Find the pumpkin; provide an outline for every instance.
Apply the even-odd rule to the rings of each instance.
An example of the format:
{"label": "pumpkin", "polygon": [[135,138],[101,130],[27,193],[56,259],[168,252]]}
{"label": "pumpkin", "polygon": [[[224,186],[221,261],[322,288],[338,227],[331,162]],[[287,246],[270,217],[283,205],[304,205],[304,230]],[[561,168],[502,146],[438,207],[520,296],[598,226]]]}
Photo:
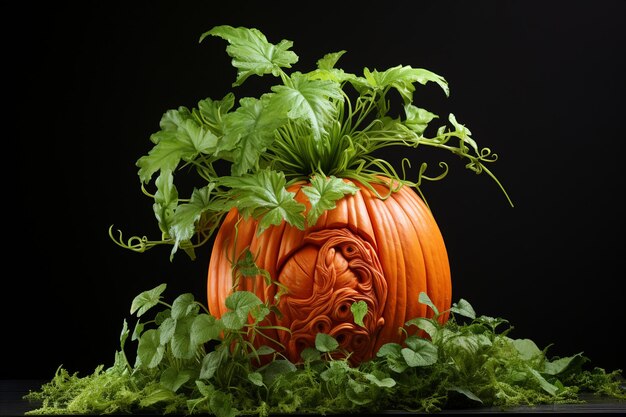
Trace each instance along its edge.
{"label": "pumpkin", "polygon": [[[233,288],[232,258],[248,248],[255,257],[257,266],[265,270],[288,290],[279,298],[278,305],[281,315],[271,314],[267,323],[288,328],[290,332],[270,329],[265,340],[254,340],[257,345],[267,343],[280,350],[293,362],[298,362],[303,348],[314,347],[316,334],[320,332],[332,335],[343,350],[350,353],[350,361],[354,364],[370,359],[381,345],[390,342],[400,343],[406,334],[400,330],[406,321],[415,317],[432,317],[433,313],[418,301],[418,293],[425,292],[440,312],[448,311],[451,301],[451,276],[444,240],[429,208],[412,188],[404,186],[384,199],[379,196],[389,193],[384,184],[372,184],[373,190],[355,181],[359,191],[338,200],[334,209],[325,212],[314,225],[301,230],[284,222],[257,234],[257,220],[243,217],[236,208],[230,210],[216,235],[209,264],[207,288],[208,305],[211,313],[218,318],[227,311],[224,300],[234,289],[252,291],[262,300],[273,300],[278,286],[269,284],[261,277],[239,280],[237,288]],[[356,324],[351,311],[351,304],[363,300],[368,307],[362,326]],[[299,202],[309,206],[307,197],[302,191],[303,181],[288,188]],[[447,312],[437,318],[443,322],[447,319]],[[272,340],[281,342],[278,347]]]}
{"label": "pumpkin", "polygon": [[[381,71],[364,68],[361,76],[335,66],[345,51],[326,54],[311,72],[286,72],[298,59],[287,39],[273,45],[258,29],[221,25],[203,34],[200,40],[213,35],[230,43],[226,50],[237,70],[236,87],[252,75],[271,75],[280,81],[259,97],[236,98],[231,91],[221,99],[205,98],[192,110],[184,106],[166,111],[160,122],[161,129],[150,137],[155,146],[137,161],[141,182],[148,185],[156,173],[153,209],[163,236],[159,241],[135,236],[124,242],[120,232],[119,245],[141,252],[160,244],[172,244],[171,258],[180,248],[195,260],[195,249],[214,239],[207,276],[207,303],[211,314],[220,319],[226,311],[226,298],[235,290],[251,291],[270,307],[271,313],[263,318],[265,336],[250,335],[248,339],[256,346],[269,344],[295,363],[320,332],[332,335],[354,364],[371,358],[385,342],[398,342],[419,330],[414,326],[402,329],[408,319],[432,316],[433,312],[417,299],[424,291],[440,313],[436,318],[445,322],[451,301],[450,269],[443,238],[430,210],[417,192],[423,180],[438,180],[447,176],[447,165],[441,161],[442,174],[425,176],[426,162],[421,164],[415,181],[408,179],[409,157],[402,159],[401,172],[377,152],[388,148],[413,149],[427,147],[444,150],[466,160],[466,169],[490,176],[505,191],[486,165],[498,159],[488,148],[479,148],[469,129],[450,112],[447,125],[439,126],[431,137],[429,123],[439,117],[412,103],[416,86],[434,82],[448,95],[447,80],[429,70],[400,65]],[[175,178],[195,173],[197,177],[190,197],[180,195]],[[241,256],[254,259],[254,266],[241,273]],[[358,310],[358,320],[351,308],[355,302]],[[391,106],[392,95],[401,106]]]}

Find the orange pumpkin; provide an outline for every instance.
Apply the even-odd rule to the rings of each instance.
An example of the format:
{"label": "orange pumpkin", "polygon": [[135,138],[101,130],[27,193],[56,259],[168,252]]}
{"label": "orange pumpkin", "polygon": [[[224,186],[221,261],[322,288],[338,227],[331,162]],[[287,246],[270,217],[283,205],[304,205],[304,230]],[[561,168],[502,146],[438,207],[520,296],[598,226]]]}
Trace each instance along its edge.
{"label": "orange pumpkin", "polygon": [[[233,291],[232,254],[240,254],[248,247],[255,257],[257,266],[268,271],[272,278],[285,286],[289,291],[280,297],[278,307],[283,316],[272,314],[265,319],[270,324],[288,327],[291,332],[272,330],[265,335],[280,342],[284,349],[279,348],[291,361],[298,362],[303,348],[314,345],[317,332],[331,334],[347,352],[351,352],[350,361],[355,364],[372,358],[380,346],[389,342],[402,342],[404,334],[400,329],[408,319],[419,317],[432,317],[432,311],[418,301],[418,294],[424,290],[440,311],[448,310],[451,302],[451,276],[444,240],[430,210],[411,187],[405,185],[384,200],[378,196],[388,194],[388,188],[381,184],[371,184],[379,195],[360,183],[354,182],[359,191],[338,201],[335,208],[324,213],[315,225],[301,230],[284,223],[257,234],[257,222],[251,218],[244,219],[235,208],[228,213],[215,238],[208,271],[208,305],[211,313],[219,318],[226,311],[225,298]],[[278,289],[259,278],[240,280],[237,290],[253,291],[261,300],[270,300]],[[361,327],[355,323],[349,306],[356,301],[365,301],[368,310]],[[300,182],[290,187],[297,201],[308,204],[308,199],[301,189],[306,183]],[[267,340],[254,340],[257,345],[264,343],[273,344]],[[442,322],[448,319],[445,312],[439,317]]]}

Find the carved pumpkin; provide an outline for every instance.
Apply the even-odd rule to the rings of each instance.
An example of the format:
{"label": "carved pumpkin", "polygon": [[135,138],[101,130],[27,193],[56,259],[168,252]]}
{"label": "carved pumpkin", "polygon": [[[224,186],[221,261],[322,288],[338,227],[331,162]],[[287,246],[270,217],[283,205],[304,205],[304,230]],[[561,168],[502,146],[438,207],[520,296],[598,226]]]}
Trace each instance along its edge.
{"label": "carved pumpkin", "polygon": [[[448,258],[442,235],[429,209],[411,187],[404,186],[384,200],[362,184],[354,182],[361,191],[337,201],[335,208],[324,213],[314,226],[301,230],[284,223],[257,234],[257,222],[253,218],[244,219],[235,208],[228,213],[216,236],[209,265],[207,290],[209,310],[218,318],[226,311],[224,300],[233,290],[232,258],[249,247],[257,266],[268,271],[272,278],[285,286],[289,291],[280,297],[278,307],[283,316],[270,315],[268,321],[272,324],[287,327],[291,332],[275,330],[266,333],[271,339],[278,340],[284,348],[283,353],[293,362],[301,361],[300,354],[305,347],[313,346],[318,331],[332,335],[346,351],[351,352],[350,360],[354,364],[370,359],[382,344],[402,341],[404,334],[400,329],[410,318],[432,316],[432,312],[418,302],[418,293],[425,291],[440,311],[448,310],[451,302],[451,282]],[[260,278],[240,280],[237,290],[253,291],[261,300],[269,300],[277,293],[276,285],[268,285]],[[369,308],[361,326],[356,324],[350,308],[352,303],[363,300]],[[303,182],[290,187],[289,191],[295,192],[297,201],[307,204],[309,200],[301,190]],[[386,195],[389,189],[379,184],[371,184],[380,195]],[[266,340],[255,340],[256,344],[271,343]],[[442,323],[448,314],[441,314]]]}

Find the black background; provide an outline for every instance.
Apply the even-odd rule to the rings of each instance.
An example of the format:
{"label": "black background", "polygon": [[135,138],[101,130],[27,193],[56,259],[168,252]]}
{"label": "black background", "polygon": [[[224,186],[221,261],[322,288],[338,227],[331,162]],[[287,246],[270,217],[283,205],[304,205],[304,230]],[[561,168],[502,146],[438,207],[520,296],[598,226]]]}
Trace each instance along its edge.
{"label": "black background", "polygon": [[[122,325],[135,294],[166,281],[169,298],[187,291],[204,301],[209,247],[193,262],[181,254],[170,263],[168,246],[137,255],[116,246],[108,236],[109,225],[123,230],[126,235],[160,236],[149,199],[141,194],[135,161],[150,149],[149,135],[157,130],[162,113],[182,105],[192,107],[207,96],[218,100],[230,90],[236,73],[219,37],[197,42],[201,34],[218,24],[257,27],[274,43],[289,38],[300,60],[293,70],[309,71],[324,53],[347,49],[338,66],[359,74],[363,67],[382,70],[399,64],[430,69],[448,79],[452,94],[447,100],[434,84],[418,88],[416,103],[445,118],[451,112],[470,129],[480,145],[489,147],[501,157],[492,167],[516,205],[512,209],[493,181],[465,170],[462,163],[442,152],[436,156],[450,164],[451,172],[443,182],[425,184],[424,191],[447,242],[453,276],[453,301],[465,297],[480,314],[507,318],[514,326],[511,336],[530,338],[551,354],[562,356],[583,352],[595,365],[609,369],[623,368],[624,292],[624,182],[622,173],[625,141],[625,1],[473,1],[337,2],[327,3],[290,2],[135,1],[22,8],[5,19],[17,18],[17,29],[5,37],[11,59],[4,65],[17,73],[4,79],[9,95],[5,95],[5,184],[5,271],[2,281],[2,378],[49,378],[59,365],[84,375],[100,364],[111,365]],[[237,97],[251,95],[275,82],[267,77],[251,79],[234,91]],[[397,161],[399,152],[385,156]]]}

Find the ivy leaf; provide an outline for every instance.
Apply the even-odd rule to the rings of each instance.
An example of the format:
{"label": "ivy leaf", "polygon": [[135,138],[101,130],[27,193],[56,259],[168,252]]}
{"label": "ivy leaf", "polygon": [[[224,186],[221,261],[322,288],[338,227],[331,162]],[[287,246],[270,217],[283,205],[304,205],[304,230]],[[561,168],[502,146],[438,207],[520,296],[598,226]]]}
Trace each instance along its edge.
{"label": "ivy leaf", "polygon": [[231,310],[222,315],[221,319],[225,327],[232,330],[240,330],[247,322],[249,313],[254,313],[253,315],[258,321],[260,316],[264,317],[263,312],[265,310],[265,315],[269,313],[269,309],[259,310],[256,308],[264,306],[263,302],[253,293],[248,291],[235,291],[225,299],[225,306]]}
{"label": "ivy leaf", "polygon": [[180,295],[173,301],[172,306],[171,313],[171,317],[175,319],[180,319],[187,316],[191,314],[197,314],[199,306],[195,301],[193,294],[189,293],[185,293]]}
{"label": "ivy leaf", "polygon": [[310,126],[314,141],[319,142],[323,136],[327,136],[329,127],[336,118],[337,114],[337,107],[333,104],[333,100],[339,100],[343,98],[341,91],[341,84],[333,81],[310,79],[300,73],[294,73],[291,77],[292,85],[281,85],[273,86],[272,89],[276,94],[275,100],[280,100],[290,109],[286,115],[293,120],[304,120],[308,122]]}
{"label": "ivy leaf", "polygon": [[322,333],[317,333],[315,340],[315,347],[318,351],[323,352],[332,352],[336,350],[339,346],[337,340],[328,334]]}
{"label": "ivy leaf", "polygon": [[431,365],[437,362],[438,356],[438,351],[436,346],[429,341],[418,337],[413,336],[406,339],[407,348],[402,348],[401,353],[408,366],[413,367],[418,367]]}
{"label": "ivy leaf", "polygon": [[219,369],[220,365],[226,356],[224,349],[214,350],[208,353],[203,359],[200,371],[199,379],[209,380],[214,376],[215,372]]}
{"label": "ivy leaf", "polygon": [[197,345],[201,345],[206,343],[211,340],[219,340],[221,333],[224,328],[223,322],[211,315],[205,314],[200,314],[195,317],[190,329],[191,335],[190,335],[192,344]]}
{"label": "ivy leaf", "polygon": [[420,292],[418,298],[419,303],[424,304],[431,308],[433,311],[435,316],[439,316],[439,312],[437,308],[426,293],[424,292]]}
{"label": "ivy leaf", "polygon": [[429,122],[438,117],[437,115],[430,112],[424,109],[415,106],[411,104],[407,104],[404,108],[406,116],[406,120],[404,124],[419,135],[422,135],[428,126]]}
{"label": "ivy leaf", "polygon": [[298,57],[294,52],[288,50],[293,46],[293,41],[283,40],[275,45],[268,42],[264,34],[255,28],[234,27],[227,25],[215,27],[201,35],[200,42],[208,35],[220,37],[230,43],[225,52],[233,58],[232,65],[238,69],[237,78],[233,86],[241,85],[250,75],[257,75],[272,74],[276,77],[280,75],[280,67],[289,68],[298,61]]}
{"label": "ivy leaf", "polygon": [[553,384],[549,382],[537,371],[529,367],[528,366],[528,371],[534,378],[539,384],[542,389],[551,395],[555,396],[559,389],[559,388]]}
{"label": "ivy leaf", "polygon": [[395,386],[396,382],[393,378],[387,377],[380,380],[373,374],[368,373],[364,375],[366,379],[372,383],[374,385],[381,388],[391,388]]}
{"label": "ivy leaf", "polygon": [[120,349],[123,351],[125,343],[130,333],[126,319],[123,320],[123,325],[119,340],[120,342]]}
{"label": "ivy leaf", "polygon": [[307,347],[302,350],[301,354],[301,358],[306,362],[313,362],[321,359],[321,355],[319,350],[311,347]]}
{"label": "ivy leaf", "polygon": [[248,374],[248,380],[257,386],[263,386],[263,377],[261,373],[257,372],[252,372]]}
{"label": "ivy leaf", "polygon": [[173,219],[175,210],[178,203],[178,193],[176,188],[173,183],[173,176],[171,170],[162,170],[155,183],[156,183],[157,190],[154,196],[153,210],[160,229],[164,233],[169,233],[170,225]]}
{"label": "ivy leaf", "polygon": [[362,300],[359,300],[351,305],[351,311],[353,315],[355,324],[360,326],[365,327],[363,320],[368,310],[366,302]]}
{"label": "ivy leaf", "polygon": [[297,371],[297,366],[287,360],[275,359],[270,362],[259,370],[262,373],[264,382],[266,386],[270,387],[276,379],[282,375],[288,374]]}
{"label": "ivy leaf", "polygon": [[478,146],[476,142],[470,137],[471,133],[469,129],[463,125],[458,122],[454,114],[450,113],[449,116],[449,122],[453,125],[458,136],[464,142],[470,145],[473,150],[477,153],[479,153]]}
{"label": "ivy leaf", "polygon": [[171,366],[164,370],[160,378],[160,383],[165,387],[171,390],[171,391],[176,392],[181,386],[192,378],[194,374],[192,370],[188,369],[184,369],[180,370],[175,367]]}
{"label": "ivy leaf", "polygon": [[243,319],[246,319],[250,311],[263,303],[254,293],[247,291],[235,291],[225,299],[225,306],[236,314]]}
{"label": "ivy leaf", "polygon": [[308,198],[311,205],[311,207],[307,215],[307,222],[309,226],[315,225],[320,216],[326,211],[336,208],[336,202],[348,194],[353,195],[360,189],[353,184],[333,176],[327,177],[316,175],[311,180],[311,184],[303,187],[302,190]]}
{"label": "ivy leaf", "polygon": [[222,155],[227,150],[233,162],[230,173],[234,176],[239,176],[258,168],[260,155],[274,142],[276,129],[283,125],[286,119],[287,110],[282,102],[267,98],[259,99],[248,97],[240,100],[240,106],[236,111],[224,116],[224,137],[216,149],[218,155]]}
{"label": "ivy leaf", "polygon": [[136,311],[138,317],[142,315],[151,308],[158,304],[161,298],[161,294],[165,291],[166,287],[166,283],[164,283],[150,290],[145,291],[136,296],[133,300],[131,304],[130,314],[134,314]]}
{"label": "ivy leaf", "polygon": [[456,314],[472,319],[476,319],[476,314],[473,308],[469,302],[464,299],[460,299],[458,303],[454,303],[450,309],[450,311]]}
{"label": "ivy leaf", "polygon": [[530,339],[515,339],[511,341],[515,348],[519,353],[521,358],[525,360],[530,360],[542,356],[542,352],[535,343],[535,342]]}
{"label": "ivy leaf", "polygon": [[282,221],[286,221],[290,224],[302,230],[304,229],[304,214],[305,206],[294,199],[295,194],[284,189],[286,182],[284,173],[265,169],[256,173],[240,177],[224,177],[220,179],[222,184],[232,188],[231,193],[234,202],[239,211],[245,216],[251,216],[259,220],[258,229],[259,234],[272,225],[279,225]]}
{"label": "ivy leaf", "polygon": [[417,317],[410,320],[405,323],[406,326],[416,325],[420,329],[426,332],[431,338],[435,338],[438,332],[438,327],[431,319],[427,319],[422,317]]}
{"label": "ivy leaf", "polygon": [[552,375],[557,375],[563,372],[572,366],[577,365],[581,363],[586,360],[586,359],[581,352],[577,354],[572,356],[559,358],[555,360],[551,361],[545,361],[542,372],[543,374]]}
{"label": "ivy leaf", "polygon": [[452,386],[447,389],[451,391],[457,392],[463,395],[469,399],[480,403],[484,402],[475,394],[470,390],[469,389],[456,386]]}
{"label": "ivy leaf", "polygon": [[174,334],[176,326],[176,320],[170,317],[168,317],[163,321],[159,327],[160,335],[160,344],[165,345],[170,342]]}
{"label": "ivy leaf", "polygon": [[346,361],[342,360],[332,360],[328,362],[328,368],[319,375],[323,380],[328,382],[332,382],[338,385],[344,383],[348,375],[349,367]]}
{"label": "ivy leaf", "polygon": [[140,364],[152,368],[158,366],[162,359],[166,348],[160,343],[160,334],[158,329],[150,329],[143,333],[139,340],[137,351],[137,358]]}
{"label": "ivy leaf", "polygon": [[404,372],[407,368],[407,364],[402,355],[402,346],[396,343],[387,343],[382,345],[378,351],[376,356],[380,358],[385,358],[387,365],[391,370],[395,372],[400,373]]}
{"label": "ivy leaf", "polygon": [[151,140],[156,144],[148,153],[137,160],[136,165],[140,168],[138,174],[142,182],[147,183],[156,171],[174,171],[181,160],[189,161],[201,153],[210,153],[215,151],[218,139],[208,128],[201,125],[191,117],[191,114],[187,108],[183,108],[166,112],[161,123],[162,130],[152,135]]}
{"label": "ivy leaf", "polygon": [[345,391],[347,397],[353,404],[363,405],[371,403],[374,399],[371,392],[367,385],[363,384],[352,379],[348,379],[347,384]]}
{"label": "ivy leaf", "polygon": [[378,91],[382,91],[390,87],[396,89],[400,94],[404,101],[405,105],[413,101],[413,93],[415,89],[414,83],[419,83],[423,85],[429,82],[434,82],[439,85],[447,96],[449,95],[449,90],[447,82],[444,78],[428,70],[419,68],[413,68],[409,66],[396,66],[381,72],[375,70],[371,71],[367,68],[364,69],[364,77],[357,80],[356,89],[362,92],[364,87],[373,89]]}
{"label": "ivy leaf", "polygon": [[197,345],[192,343],[191,332],[191,327],[195,317],[191,316],[187,316],[176,320],[176,324],[173,336],[170,342],[171,346],[171,351],[176,358],[187,359],[193,358],[196,351]]}
{"label": "ivy leaf", "polygon": [[144,323],[137,321],[137,322],[133,330],[133,332],[131,336],[131,340],[133,341],[138,340],[142,333],[144,329]]}
{"label": "ivy leaf", "polygon": [[229,91],[222,100],[214,100],[207,98],[198,102],[198,107],[199,117],[204,125],[208,126],[215,135],[220,139],[223,135],[223,129],[224,117],[234,106],[235,97],[233,93]]}
{"label": "ivy leaf", "polygon": [[196,225],[204,213],[210,211],[220,212],[228,210],[228,205],[226,201],[212,198],[212,194],[215,187],[215,183],[210,183],[200,189],[194,189],[188,203],[181,204],[176,207],[168,229],[169,235],[173,237],[175,241],[171,254],[172,257],[182,243],[190,240],[196,232]]}

